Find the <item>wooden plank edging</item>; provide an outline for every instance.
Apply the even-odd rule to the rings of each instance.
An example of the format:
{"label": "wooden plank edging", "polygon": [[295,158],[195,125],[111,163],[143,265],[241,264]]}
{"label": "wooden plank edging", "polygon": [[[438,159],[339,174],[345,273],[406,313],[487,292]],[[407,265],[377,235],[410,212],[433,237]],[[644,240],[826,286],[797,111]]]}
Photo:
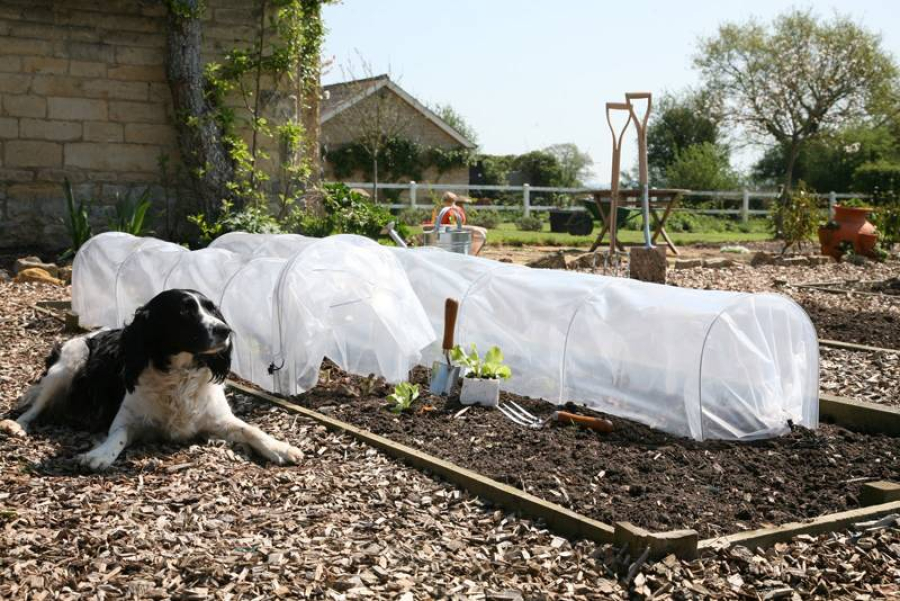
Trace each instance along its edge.
{"label": "wooden plank edging", "polygon": [[821,347],[834,348],[855,351],[878,352],[894,353],[895,354],[900,353],[900,349],[885,348],[855,343],[851,343],[827,339],[819,339],[819,344]]}
{"label": "wooden plank edging", "polygon": [[852,430],[871,433],[880,433],[895,436],[900,436],[900,408],[821,393],[819,399],[819,419],[824,422],[833,423]]}
{"label": "wooden plank edging", "polygon": [[529,517],[543,520],[551,530],[563,535],[591,540],[602,543],[612,543],[614,539],[614,527],[587,517],[531,494],[493,480],[475,472],[333,418],[227,379],[228,386],[238,391],[269,402],[309,418],[333,430],[346,433],[416,468],[429,471],[475,495],[482,497],[497,505]]}
{"label": "wooden plank edging", "polygon": [[794,522],[771,528],[754,530],[702,540],[698,545],[698,551],[711,550],[725,546],[738,545],[744,546],[752,550],[771,546],[779,542],[785,542],[799,535],[815,535],[845,529],[855,523],[873,519],[894,513],[900,512],[900,500],[887,503],[824,515],[805,522]]}

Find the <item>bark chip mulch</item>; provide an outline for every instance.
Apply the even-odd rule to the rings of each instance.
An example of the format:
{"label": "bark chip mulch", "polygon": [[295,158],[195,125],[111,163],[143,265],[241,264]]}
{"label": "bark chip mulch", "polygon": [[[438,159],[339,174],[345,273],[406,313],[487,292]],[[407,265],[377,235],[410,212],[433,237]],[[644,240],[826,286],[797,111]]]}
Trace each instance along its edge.
{"label": "bark chip mulch", "polygon": [[[392,387],[374,380],[349,375],[326,363],[318,387],[294,399],[298,403],[437,456],[607,523],[626,520],[654,531],[694,528],[703,538],[780,524],[858,507],[860,484],[873,480],[900,480],[900,445],[894,437],[860,434],[827,424],[816,431],[799,428],[780,438],[751,442],[697,441],[671,436],[629,420],[605,415],[616,425],[613,433],[605,435],[574,427],[550,425],[540,430],[528,430],[506,419],[496,410],[473,406],[459,418],[453,418],[463,407],[456,396],[445,399],[424,393],[413,412],[398,415],[388,410],[385,399]],[[514,399],[540,418],[555,410],[551,404],[503,393],[500,401]],[[429,370],[417,367],[412,378],[426,392]]]}

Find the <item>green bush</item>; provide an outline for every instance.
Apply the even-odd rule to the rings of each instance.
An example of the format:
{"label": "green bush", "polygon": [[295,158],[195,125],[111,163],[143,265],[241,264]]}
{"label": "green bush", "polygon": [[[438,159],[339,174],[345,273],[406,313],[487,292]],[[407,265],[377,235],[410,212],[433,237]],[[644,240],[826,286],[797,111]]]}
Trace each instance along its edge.
{"label": "green bush", "polygon": [[895,244],[900,243],[900,198],[895,197],[878,208],[870,217],[871,221],[875,224],[879,235],[879,242],[884,248],[889,248]]}
{"label": "green bush", "polygon": [[432,215],[431,211],[424,209],[416,209],[408,208],[400,211],[397,216],[398,222],[407,226],[417,226],[423,223],[431,220]]}
{"label": "green bush", "polygon": [[524,215],[517,218],[514,223],[519,231],[541,231],[543,228],[543,222],[540,217],[533,215],[525,217]]}
{"label": "green bush", "polygon": [[474,225],[490,229],[496,229],[502,221],[502,219],[499,211],[495,209],[472,209],[466,212],[466,223],[470,225]]}
{"label": "green bush", "polygon": [[188,217],[188,221],[195,224],[200,231],[199,244],[205,247],[215,239],[227,233],[238,231],[253,233],[282,233],[282,228],[276,219],[264,209],[256,206],[249,206],[240,211],[234,212],[233,204],[223,200],[219,214],[210,220],[207,215],[202,213]]}
{"label": "green bush", "polygon": [[789,248],[793,246],[801,247],[803,243],[808,241],[816,233],[820,220],[820,210],[818,206],[818,198],[814,190],[809,187],[801,180],[788,197],[773,203],[770,214],[772,232],[783,241],[782,254]]}
{"label": "green bush", "polygon": [[862,164],[854,171],[853,184],[855,190],[875,195],[889,191],[900,189],[900,164],[881,160]]}
{"label": "green bush", "polygon": [[[393,220],[389,210],[374,203],[366,196],[350,189],[344,183],[332,183],[322,186],[324,215],[318,216],[299,208],[290,215],[286,223],[289,229],[305,235],[320,237],[335,234],[355,234],[377,239],[385,226]],[[402,227],[397,229],[403,235]]]}

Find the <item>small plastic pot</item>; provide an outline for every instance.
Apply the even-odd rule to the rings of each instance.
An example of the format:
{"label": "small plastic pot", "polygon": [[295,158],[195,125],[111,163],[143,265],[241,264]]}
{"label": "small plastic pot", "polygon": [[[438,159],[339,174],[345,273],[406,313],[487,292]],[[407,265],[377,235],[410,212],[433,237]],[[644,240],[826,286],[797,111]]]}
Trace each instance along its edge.
{"label": "small plastic pot", "polygon": [[498,405],[499,401],[499,379],[470,378],[466,377],[463,380],[460,396],[460,402],[464,405],[469,405],[478,404],[487,407],[494,407]]}

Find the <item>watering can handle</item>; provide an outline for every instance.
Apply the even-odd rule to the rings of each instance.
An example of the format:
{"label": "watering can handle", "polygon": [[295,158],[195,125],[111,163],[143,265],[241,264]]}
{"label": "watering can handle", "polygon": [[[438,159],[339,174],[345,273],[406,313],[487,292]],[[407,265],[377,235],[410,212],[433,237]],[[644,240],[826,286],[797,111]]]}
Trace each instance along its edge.
{"label": "watering can handle", "polygon": [[445,318],[444,323],[443,350],[448,351],[452,349],[454,345],[454,335],[459,307],[458,300],[447,298],[445,302]]}

